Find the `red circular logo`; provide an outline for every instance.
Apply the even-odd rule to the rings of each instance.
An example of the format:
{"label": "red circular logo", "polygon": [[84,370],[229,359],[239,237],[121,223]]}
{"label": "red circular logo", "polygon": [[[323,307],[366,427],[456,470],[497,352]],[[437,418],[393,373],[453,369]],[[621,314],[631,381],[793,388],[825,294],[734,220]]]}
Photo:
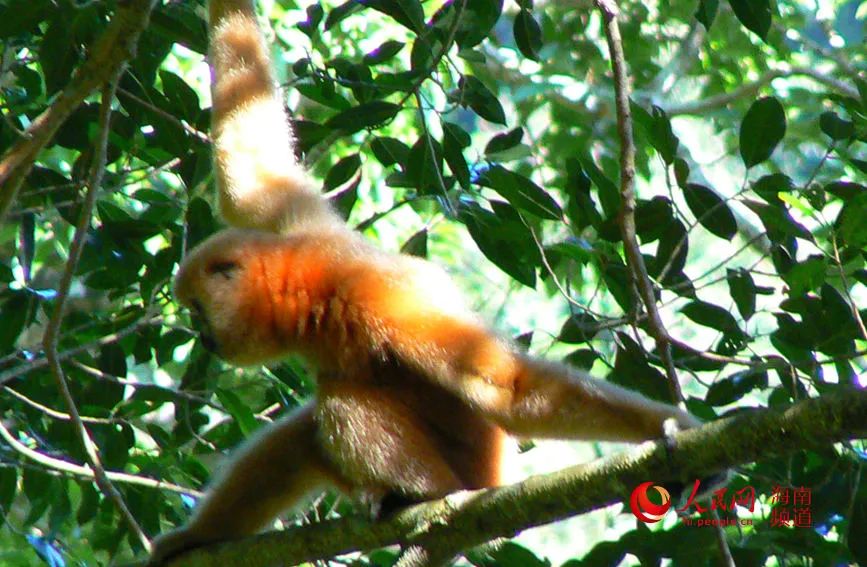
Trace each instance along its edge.
{"label": "red circular logo", "polygon": [[[630,506],[633,513],[640,521],[647,523],[655,523],[662,519],[671,506],[671,499],[668,490],[649,481],[637,486],[633,491],[630,498]],[[660,496],[662,500],[662,504],[654,504],[648,497],[648,489],[652,486]]]}

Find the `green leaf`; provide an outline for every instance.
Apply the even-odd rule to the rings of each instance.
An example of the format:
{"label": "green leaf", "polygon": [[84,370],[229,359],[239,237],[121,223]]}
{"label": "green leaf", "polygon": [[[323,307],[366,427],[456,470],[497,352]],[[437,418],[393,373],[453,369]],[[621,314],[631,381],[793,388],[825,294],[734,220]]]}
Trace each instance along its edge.
{"label": "green leaf", "polygon": [[325,22],[324,29],[327,31],[345,19],[354,14],[365,9],[364,5],[356,0],[347,0],[347,1],[331,10],[328,15]]}
{"label": "green leaf", "polygon": [[713,383],[709,389],[704,401],[714,406],[721,406],[730,404],[739,401],[746,394],[756,389],[763,389],[768,387],[768,376],[765,370],[748,369],[731,375]]}
{"label": "green leaf", "polygon": [[704,301],[696,300],[686,305],[681,309],[681,313],[691,320],[700,325],[712,328],[727,334],[730,333],[742,334],[737,322],[730,312],[716,305]]}
{"label": "green leaf", "polygon": [[[746,114],[741,124],[740,133],[740,154],[745,165],[748,169],[768,159],[784,136],[786,131],[786,119],[783,107],[775,97],[765,97],[754,102]],[[753,0],[743,0],[748,2]]]}
{"label": "green leaf", "polygon": [[680,187],[684,187],[688,182],[690,172],[690,168],[687,162],[681,158],[675,158],[674,163],[674,171],[677,184]]}
{"label": "green leaf", "polygon": [[382,101],[373,101],[341,112],[328,120],[326,124],[329,128],[338,129],[348,133],[353,133],[366,128],[373,128],[391,120],[401,108],[399,105]]}
{"label": "green leaf", "polygon": [[463,96],[459,99],[464,105],[468,105],[471,108],[481,117],[489,121],[500,124],[505,125],[506,121],[505,112],[496,97],[480,80],[473,76],[469,75],[465,75],[460,79],[459,86]]}
{"label": "green leaf", "polygon": [[391,59],[403,48],[405,44],[398,41],[390,40],[385,42],[375,49],[369,52],[362,58],[365,65],[378,65]]}
{"label": "green leaf", "polygon": [[649,365],[643,348],[625,333],[617,332],[615,364],[613,372],[608,376],[608,380],[614,383],[639,392],[652,399],[663,401],[669,401],[669,393],[666,378],[660,371]]}
{"label": "green leaf", "polygon": [[867,210],[867,193],[861,193],[845,203],[838,216],[835,222],[835,228],[848,246],[859,248],[863,248],[867,243]]}
{"label": "green leaf", "polygon": [[124,350],[116,343],[111,343],[100,347],[100,356],[99,369],[106,374],[124,379],[127,375],[126,356]]}
{"label": "green leaf", "polygon": [[172,114],[193,124],[197,121],[201,110],[198,96],[194,90],[179,76],[171,72],[164,70],[160,70],[159,75],[162,82],[163,91],[169,104],[169,109]]}
{"label": "green leaf", "polygon": [[68,81],[79,60],[79,55],[74,44],[74,39],[70,22],[58,14],[52,20],[44,35],[39,50],[39,60],[42,66],[46,87],[46,94],[51,95],[62,89]]}
{"label": "green leaf", "polygon": [[217,388],[215,393],[223,406],[232,416],[244,436],[249,437],[258,427],[255,416],[251,409],[232,391],[222,388]]}
{"label": "green leaf", "polygon": [[621,197],[618,187],[609,179],[605,175],[596,165],[591,156],[587,156],[579,161],[584,173],[592,180],[593,184],[597,189],[599,200],[606,218],[613,218],[619,213]]}
{"label": "green leaf", "polygon": [[419,0],[361,0],[359,3],[372,8],[385,14],[391,17],[400,24],[417,33],[422,33],[425,28],[424,17],[424,13]]}
{"label": "green leaf", "polygon": [[539,52],[543,46],[542,37],[542,31],[539,25],[533,17],[530,11],[522,9],[519,12],[514,21],[513,30],[514,37],[516,44],[523,55],[529,59],[536,61],[540,61]]}
{"label": "green leaf", "polygon": [[460,126],[447,122],[442,122],[443,134],[443,139],[442,144],[444,157],[452,173],[464,189],[469,189],[471,184],[469,169],[463,154],[463,148],[470,146],[470,137]]}
{"label": "green leaf", "polygon": [[523,130],[520,126],[508,132],[497,134],[489,141],[485,148],[485,155],[490,158],[492,154],[503,152],[520,144],[523,137]]}
{"label": "green leaf", "polygon": [[515,206],[540,218],[552,220],[559,220],[562,216],[562,210],[550,195],[528,178],[499,166],[495,165],[483,173],[480,179],[480,183],[493,189],[506,198]]}
{"label": "green leaf", "polygon": [[349,181],[361,166],[361,160],[359,154],[356,153],[341,159],[330,169],[326,175],[324,182],[324,191],[330,191],[340,186]]}
{"label": "green leaf", "polygon": [[767,36],[770,29],[772,18],[772,11],[770,0],[728,0],[736,16],[746,28],[754,32],[763,40],[767,41]]}
{"label": "green leaf", "polygon": [[699,4],[695,16],[698,21],[704,26],[706,30],[710,29],[718,11],[719,0],[699,0]]}
{"label": "green leaf", "polygon": [[405,172],[413,187],[417,188],[422,193],[429,192],[431,188],[440,189],[440,181],[443,177],[442,171],[443,153],[439,143],[427,133],[423,133],[413,146],[407,158]]}
{"label": "green leaf", "polygon": [[776,173],[763,176],[752,184],[752,190],[762,198],[770,203],[780,203],[779,193],[788,193],[794,190],[794,184],[790,177],[781,173]]}
{"label": "green leaf", "polygon": [[500,17],[503,7],[503,0],[474,0],[470,2],[448,2],[441,11],[444,15],[447,11],[453,17],[460,16],[455,34],[455,40],[462,51],[469,50],[488,37]]}
{"label": "green leaf", "polygon": [[396,164],[400,165],[404,165],[411,149],[404,143],[397,139],[389,137],[376,137],[371,141],[370,146],[374,155],[383,166],[388,167]]}
{"label": "green leaf", "polygon": [[661,282],[669,284],[669,277],[682,271],[685,265],[689,249],[688,235],[684,226],[680,220],[674,219],[667,227],[661,236],[659,242],[654,260],[648,267],[650,275],[655,278],[660,278],[665,270],[665,277]]}
{"label": "green leaf", "polygon": [[675,160],[679,143],[679,139],[674,134],[669,120],[665,112],[660,108],[654,105],[652,109],[652,118],[650,134],[649,138],[652,145],[659,153],[666,165],[671,165]]}
{"label": "green leaf", "polygon": [[755,312],[757,289],[750,273],[744,269],[735,270],[731,269],[726,269],[726,278],[730,293],[741,315],[745,320],[749,320]]}
{"label": "green leaf", "polygon": [[824,259],[820,257],[813,257],[802,262],[796,263],[783,277],[789,287],[789,295],[794,297],[819,288],[824,282],[827,265]]}
{"label": "green leaf", "polygon": [[575,313],[569,317],[563,325],[558,336],[558,341],[570,344],[582,344],[588,342],[595,336],[598,331],[598,322],[593,316],[586,313]]}
{"label": "green leaf", "polygon": [[744,203],[758,215],[768,233],[768,237],[774,242],[779,242],[786,237],[794,237],[801,238],[808,241],[814,241],[813,236],[808,229],[793,219],[787,209],[782,203],[767,204],[748,200]]}
{"label": "green leaf", "polygon": [[535,287],[536,279],[536,269],[541,263],[541,255],[529,230],[523,223],[515,210],[507,202],[491,201],[493,212],[485,210],[473,203],[463,205],[459,212],[459,219],[466,225],[471,236],[485,256],[492,262],[517,281],[529,287]]}
{"label": "green leaf", "polygon": [[0,327],[0,353],[10,352],[15,342],[27,323],[30,306],[31,298],[27,292],[19,290],[8,292],[10,296],[0,307],[0,319],[3,323]]}
{"label": "green leaf", "polygon": [[428,253],[428,229],[421,229],[414,234],[401,246],[400,251],[401,253],[427,259]]}
{"label": "green leaf", "polygon": [[656,196],[649,201],[641,200],[638,202],[635,213],[636,229],[637,234],[641,239],[642,243],[652,242],[661,238],[668,229],[670,224],[674,221],[673,210],[671,202],[667,197]]}
{"label": "green leaf", "polygon": [[307,19],[304,21],[297,24],[298,29],[302,31],[306,35],[312,38],[316,33],[318,27],[321,22],[324,15],[324,11],[321,5],[317,3],[307,7],[306,11]]}
{"label": "green leaf", "polygon": [[684,194],[687,204],[699,223],[710,232],[719,237],[730,241],[737,232],[737,224],[733,214],[723,199],[711,189],[699,184],[689,183],[683,189]]}
{"label": "green leaf", "polygon": [[31,0],[14,4],[14,9],[10,9],[10,3],[5,3],[5,8],[0,19],[0,39],[5,40],[13,36],[33,32],[34,28],[42,21],[51,15],[54,7],[49,4],[49,0]]}
{"label": "green leaf", "polygon": [[820,115],[820,129],[833,140],[837,141],[851,139],[855,134],[855,123],[842,119],[834,111],[826,111]]}

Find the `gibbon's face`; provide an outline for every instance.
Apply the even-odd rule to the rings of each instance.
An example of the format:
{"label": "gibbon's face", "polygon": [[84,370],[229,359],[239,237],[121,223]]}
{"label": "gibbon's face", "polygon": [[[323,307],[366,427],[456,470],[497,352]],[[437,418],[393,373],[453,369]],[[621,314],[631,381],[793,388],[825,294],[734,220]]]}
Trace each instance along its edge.
{"label": "gibbon's face", "polygon": [[228,230],[211,237],[191,251],[181,266],[175,279],[174,292],[177,301],[190,310],[194,328],[198,331],[203,346],[229,362],[239,365],[254,365],[279,357],[284,349],[269,330],[262,312],[265,303],[256,286],[261,280],[261,249],[266,243],[255,233],[238,230]]}

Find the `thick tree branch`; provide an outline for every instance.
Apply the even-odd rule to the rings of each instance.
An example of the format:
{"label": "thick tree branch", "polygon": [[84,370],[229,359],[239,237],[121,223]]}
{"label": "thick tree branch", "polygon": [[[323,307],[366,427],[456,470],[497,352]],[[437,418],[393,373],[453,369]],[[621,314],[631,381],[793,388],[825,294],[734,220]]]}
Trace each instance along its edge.
{"label": "thick tree branch", "polygon": [[827,447],[831,443],[867,436],[867,391],[843,388],[838,392],[798,403],[784,410],[759,410],[746,412],[677,434],[673,449],[660,442],[644,443],[631,451],[547,475],[535,476],[521,483],[499,488],[456,493],[442,499],[415,506],[385,521],[374,522],[358,517],[322,522],[281,532],[273,532],[199,549],[178,558],[169,565],[177,567],[294,565],[356,551],[369,550],[397,544],[425,549],[466,549],[500,537],[511,537],[522,530],[591,511],[628,498],[635,486],[644,481],[689,480],[701,478],[720,470],[804,449]]}
{"label": "thick tree branch", "polygon": [[59,128],[87,96],[110,80],[134,54],[139,36],[146,27],[155,0],[128,0],[118,3],[118,9],[112,21],[94,45],[90,57],[75,73],[70,82],[48,108],[31,123],[24,136],[7,151],[0,162],[0,224],[1,226],[38,154],[50,141]]}

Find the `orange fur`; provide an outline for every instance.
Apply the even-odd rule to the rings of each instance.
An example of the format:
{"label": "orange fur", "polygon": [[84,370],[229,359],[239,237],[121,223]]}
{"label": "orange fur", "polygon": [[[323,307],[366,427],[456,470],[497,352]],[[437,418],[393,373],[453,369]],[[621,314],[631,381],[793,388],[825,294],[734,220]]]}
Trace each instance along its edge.
{"label": "orange fur", "polygon": [[382,252],[338,221],[295,160],[291,132],[270,72],[270,64],[249,0],[212,0],[210,13],[214,91],[215,159],[223,216],[234,227],[212,237],[187,255],[176,277],[175,295],[200,320],[203,343],[231,363],[254,366],[300,352],[315,366],[319,395],[307,406],[275,422],[244,446],[217,477],[189,524],[156,540],[154,562],[200,544],[256,532],[284,509],[323,484],[379,500],[417,501],[441,496],[453,490],[499,485],[503,442],[507,432],[523,436],[635,441],[663,436],[663,422],[672,417],[682,429],[697,425],[697,419],[674,407],[658,403],[565,366],[529,357],[488,329],[465,306],[444,272],[420,259]]}

